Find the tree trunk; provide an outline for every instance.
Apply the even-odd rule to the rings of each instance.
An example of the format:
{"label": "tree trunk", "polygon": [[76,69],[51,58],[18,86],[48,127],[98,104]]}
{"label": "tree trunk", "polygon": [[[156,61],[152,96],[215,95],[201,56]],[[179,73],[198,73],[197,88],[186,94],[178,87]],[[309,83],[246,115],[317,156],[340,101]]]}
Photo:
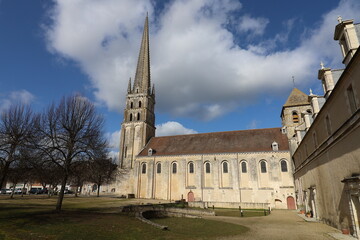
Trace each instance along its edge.
{"label": "tree trunk", "polygon": [[16,184],[14,184],[12,190],[10,198],[13,199],[14,193],[15,192],[15,188]]}
{"label": "tree trunk", "polygon": [[10,162],[5,162],[5,165],[2,171],[2,175],[1,173],[2,176],[0,180],[0,189],[5,188],[5,186],[3,186],[6,181],[6,177],[10,164]]}
{"label": "tree trunk", "polygon": [[97,193],[97,197],[99,197],[100,187],[102,185],[98,184]]}
{"label": "tree trunk", "polygon": [[59,212],[61,211],[63,198],[64,198],[64,193],[65,189],[68,176],[68,174],[67,173],[63,173],[65,174],[61,184],[61,188],[59,194],[56,207],[56,211]]}
{"label": "tree trunk", "polygon": [[78,197],[78,190],[79,186],[76,186],[75,191],[75,197]]}
{"label": "tree trunk", "polygon": [[23,187],[21,191],[21,197],[23,197],[26,184],[26,182],[24,182]]}

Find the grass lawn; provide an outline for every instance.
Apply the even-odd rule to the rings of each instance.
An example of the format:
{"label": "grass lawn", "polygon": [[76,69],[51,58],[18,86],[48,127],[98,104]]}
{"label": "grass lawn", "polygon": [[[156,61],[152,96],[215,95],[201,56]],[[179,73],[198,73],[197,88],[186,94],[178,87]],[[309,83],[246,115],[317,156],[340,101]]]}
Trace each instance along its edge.
{"label": "grass lawn", "polygon": [[[216,216],[224,216],[237,217],[241,217],[239,209],[233,209],[219,208],[215,208],[215,212]],[[243,217],[254,217],[265,216],[264,211],[263,209],[243,209]],[[268,215],[268,211],[266,214]]]}
{"label": "grass lawn", "polygon": [[15,196],[15,199],[11,199],[7,196],[0,196],[0,240],[5,239],[35,239],[100,239],[200,239],[213,239],[217,237],[239,235],[249,230],[245,227],[226,223],[201,219],[175,218],[156,219],[155,221],[161,224],[169,226],[169,230],[165,231],[155,228],[136,219],[119,213],[119,206],[129,204],[129,200],[105,197],[82,197],[76,198],[67,195],[63,202],[63,211],[59,214],[54,213],[54,210],[57,198],[53,197],[49,199],[44,196],[27,196],[25,197]]}

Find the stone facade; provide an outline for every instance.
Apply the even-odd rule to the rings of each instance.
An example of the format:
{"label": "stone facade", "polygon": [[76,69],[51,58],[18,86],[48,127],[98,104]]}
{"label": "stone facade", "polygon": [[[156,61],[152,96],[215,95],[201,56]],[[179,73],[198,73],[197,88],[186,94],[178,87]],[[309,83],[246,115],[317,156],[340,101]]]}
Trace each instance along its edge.
{"label": "stone facade", "polygon": [[[289,159],[289,151],[270,152],[237,153],[233,154],[182,155],[178,156],[159,156],[137,157],[136,162],[137,166],[134,172],[134,176],[137,176],[137,195],[141,198],[149,198],[175,200],[184,199],[189,200],[209,202],[217,202],[216,207],[221,203],[265,203],[272,207],[283,208],[287,208],[287,197],[295,197],[292,173],[292,168]],[[281,161],[284,161],[287,167],[286,171],[281,171]],[[266,168],[264,172],[261,171],[261,161],[265,162]],[[193,167],[189,166],[193,163]]]}
{"label": "stone facade", "polygon": [[[334,39],[339,41],[344,58],[343,62],[347,67],[343,70],[332,70],[323,66],[319,71],[318,77],[323,86],[325,96],[308,95],[311,99],[312,112],[309,123],[303,128],[295,128],[296,135],[301,137],[292,141],[296,141],[296,146],[293,156],[295,171],[294,175],[297,194],[298,205],[313,213],[314,217],[340,229],[348,229],[352,235],[360,239],[360,120],[360,54],[357,50],[359,44],[360,24],[353,24],[353,20],[342,21],[339,17],[339,23],[335,29]],[[325,100],[319,105],[319,99]],[[305,117],[309,118],[309,115],[303,115],[304,121]]]}

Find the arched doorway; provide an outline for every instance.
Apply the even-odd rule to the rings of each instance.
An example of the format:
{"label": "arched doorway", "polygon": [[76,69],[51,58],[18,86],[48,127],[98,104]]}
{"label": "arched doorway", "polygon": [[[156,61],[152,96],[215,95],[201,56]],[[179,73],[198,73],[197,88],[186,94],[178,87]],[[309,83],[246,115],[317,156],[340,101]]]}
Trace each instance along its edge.
{"label": "arched doorway", "polygon": [[194,194],[191,190],[188,194],[188,202],[191,202],[195,201]]}
{"label": "arched doorway", "polygon": [[288,197],[287,198],[287,209],[294,210],[296,209],[295,202],[294,198],[290,196]]}

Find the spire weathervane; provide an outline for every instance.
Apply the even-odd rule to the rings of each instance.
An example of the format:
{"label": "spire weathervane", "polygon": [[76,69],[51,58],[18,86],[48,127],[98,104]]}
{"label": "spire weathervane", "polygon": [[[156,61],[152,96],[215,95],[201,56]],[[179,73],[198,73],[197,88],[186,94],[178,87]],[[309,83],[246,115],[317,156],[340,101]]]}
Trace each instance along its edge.
{"label": "spire weathervane", "polygon": [[293,75],[292,78],[294,89],[295,87],[295,77]]}
{"label": "spire weathervane", "polygon": [[342,23],[342,17],[340,16],[339,15],[337,19],[339,23]]}

